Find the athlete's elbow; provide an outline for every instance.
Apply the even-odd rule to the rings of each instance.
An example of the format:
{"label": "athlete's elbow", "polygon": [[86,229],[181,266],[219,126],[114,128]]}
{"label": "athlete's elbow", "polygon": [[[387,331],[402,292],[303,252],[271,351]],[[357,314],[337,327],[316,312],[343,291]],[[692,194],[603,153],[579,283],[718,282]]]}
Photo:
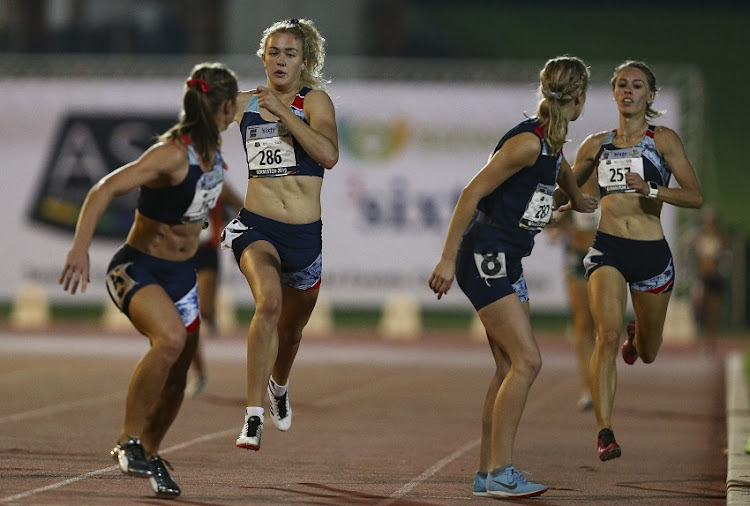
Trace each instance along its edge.
{"label": "athlete's elbow", "polygon": [[684,206],[689,208],[693,208],[698,209],[702,207],[704,201],[703,192],[699,189],[693,189],[687,194],[687,198]]}
{"label": "athlete's elbow", "polygon": [[339,159],[338,151],[332,154],[324,156],[319,162],[325,169],[332,169],[337,163]]}
{"label": "athlete's elbow", "polygon": [[119,195],[109,178],[105,177],[98,181],[95,185],[91,187],[87,195],[87,200],[96,200],[105,202],[109,202]]}
{"label": "athlete's elbow", "polygon": [[693,207],[697,209],[701,208],[703,205],[704,200],[702,192],[699,192],[694,199],[694,205]]}

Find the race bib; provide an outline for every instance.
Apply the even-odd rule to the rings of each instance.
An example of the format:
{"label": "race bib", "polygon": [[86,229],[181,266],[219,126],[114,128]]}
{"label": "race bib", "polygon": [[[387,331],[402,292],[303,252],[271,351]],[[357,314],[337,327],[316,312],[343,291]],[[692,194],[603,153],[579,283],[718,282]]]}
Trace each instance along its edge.
{"label": "race bib", "polygon": [[246,149],[249,177],[258,177],[281,176],[287,175],[288,171],[297,166],[297,162],[293,144],[293,138],[283,123],[279,122],[248,127],[246,133]]}
{"label": "race bib", "polygon": [[532,195],[519,222],[519,226],[531,230],[540,230],[544,228],[551,219],[553,207],[553,197],[554,187],[552,186],[539,183],[536,189]]}
{"label": "race bib", "polygon": [[210,181],[215,173],[204,173],[198,182],[192,202],[182,217],[182,223],[193,223],[205,221],[207,215],[210,209],[214,208],[221,194],[223,183],[223,175],[220,175],[221,179],[218,182]]}
{"label": "race bib", "polygon": [[635,189],[628,189],[625,179],[625,175],[629,172],[639,174],[642,178],[644,177],[643,162],[641,157],[642,149],[638,147],[614,150],[605,150],[602,156],[597,169],[598,175],[598,182],[601,187],[605,189],[606,193],[621,192],[635,192]]}
{"label": "race bib", "polygon": [[480,276],[486,283],[488,279],[493,279],[507,277],[506,263],[505,254],[501,252],[496,252],[492,253],[474,253],[475,263]]}

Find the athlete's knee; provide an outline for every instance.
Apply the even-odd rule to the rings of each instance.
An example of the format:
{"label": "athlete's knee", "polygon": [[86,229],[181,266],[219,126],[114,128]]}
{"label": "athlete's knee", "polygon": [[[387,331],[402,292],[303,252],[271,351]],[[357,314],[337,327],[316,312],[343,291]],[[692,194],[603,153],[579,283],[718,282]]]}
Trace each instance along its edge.
{"label": "athlete's knee", "polygon": [[656,352],[646,352],[640,353],[639,351],[639,358],[641,358],[642,362],[646,364],[649,364],[654,362],[656,358],[657,354]]}
{"label": "athlete's knee", "polygon": [[648,364],[654,362],[658,354],[661,343],[661,338],[653,340],[642,339],[642,343],[637,342],[640,340],[640,336],[636,336],[636,341],[639,357],[642,361],[644,363]]}
{"label": "athlete's knee", "polygon": [[152,338],[154,348],[166,365],[171,367],[179,358],[185,348],[187,337],[187,333],[184,327],[164,331],[157,338]]}
{"label": "athlete's knee", "polygon": [[266,295],[259,297],[256,301],[255,314],[261,318],[273,321],[278,321],[281,311],[281,296],[273,294],[275,295]]}
{"label": "athlete's knee", "polygon": [[621,334],[619,330],[613,329],[609,329],[605,328],[600,330],[597,334],[597,345],[602,345],[605,349],[616,350],[620,343]]}
{"label": "athlete's knee", "polygon": [[299,346],[302,338],[302,332],[303,326],[294,325],[294,326],[283,325],[278,327],[279,342],[289,347]]}
{"label": "athlete's knee", "polygon": [[514,360],[511,366],[516,372],[526,378],[531,382],[535,379],[541,370],[542,366],[542,359],[540,353],[525,353]]}

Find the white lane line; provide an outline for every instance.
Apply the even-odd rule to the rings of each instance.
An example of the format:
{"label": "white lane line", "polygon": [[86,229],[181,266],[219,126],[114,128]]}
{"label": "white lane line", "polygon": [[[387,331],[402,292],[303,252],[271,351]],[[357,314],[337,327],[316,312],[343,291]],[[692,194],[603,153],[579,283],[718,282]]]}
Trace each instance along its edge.
{"label": "white lane line", "polygon": [[[37,494],[63,487],[94,476],[120,469],[118,465],[114,465],[108,467],[88,472],[65,480],[17,494],[0,498],[0,503],[12,502],[27,498]],[[235,428],[209,434],[175,445],[161,451],[160,454],[164,454],[191,446],[192,445],[235,434],[237,432]]]}
{"label": "white lane line", "polygon": [[[375,504],[377,506],[387,506],[402,498],[417,486],[424,482],[433,476],[444,467],[463,455],[476,447],[481,443],[481,438],[471,441],[449,455],[442,459],[426,470],[422,474],[391,494],[389,498]],[[523,415],[524,417],[533,416],[545,406],[547,406],[546,397],[556,397],[555,392],[559,390],[564,386],[570,388],[569,384],[575,380],[570,379],[559,383],[555,387],[550,389],[545,392],[543,397],[536,397],[532,402],[527,405]]]}
{"label": "white lane line", "polygon": [[390,386],[395,386],[403,384],[412,374],[409,370],[403,373],[386,377],[371,379],[370,382],[356,388],[341,391],[309,403],[316,408],[332,408],[362,400],[377,394],[381,391],[385,390]]}
{"label": "white lane line", "polygon": [[422,474],[405,485],[393,493],[388,499],[376,503],[376,506],[384,506],[392,504],[406,495],[414,488],[430,478],[438,472],[444,467],[474,448],[480,445],[481,439],[477,439],[466,444],[451,454],[442,459],[426,470]]}
{"label": "white lane line", "polygon": [[87,399],[62,403],[37,409],[0,417],[0,424],[11,422],[15,422],[32,418],[43,417],[78,408],[88,406],[120,400],[124,399],[124,393],[107,395],[91,399]]}
{"label": "white lane line", "polygon": [[82,480],[91,477],[111,471],[119,469],[119,465],[109,466],[109,467],[93,471],[59,482],[48,485],[14,495],[0,498],[0,502],[13,502],[44,492],[56,489]]}
{"label": "white lane line", "polygon": [[[375,388],[370,385],[340,394],[327,397],[314,404],[318,406],[331,407],[356,399],[366,398],[392,382],[399,382],[398,378],[388,378],[377,383]],[[105,468],[88,472],[72,478],[7,497],[0,498],[0,503],[17,501],[41,493],[69,485],[88,478],[119,469],[118,464]],[[88,401],[80,401],[62,404],[52,408],[46,408],[0,418],[0,424],[10,418],[19,419],[60,411],[88,404],[93,404],[109,398],[121,398],[121,394],[117,396],[108,396]],[[159,452],[163,454],[183,449],[190,446],[223,437],[234,436],[237,432],[236,428],[206,435],[181,443],[172,446]],[[451,461],[447,460],[443,466]],[[432,474],[440,470],[436,469]],[[417,485],[416,482],[411,488]],[[425,480],[431,475],[427,475]],[[408,493],[407,489],[404,494]]]}

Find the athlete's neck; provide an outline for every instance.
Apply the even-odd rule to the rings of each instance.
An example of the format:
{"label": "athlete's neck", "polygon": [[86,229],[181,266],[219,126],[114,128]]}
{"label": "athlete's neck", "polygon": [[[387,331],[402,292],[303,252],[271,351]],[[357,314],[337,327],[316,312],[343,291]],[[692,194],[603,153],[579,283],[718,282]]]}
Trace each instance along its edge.
{"label": "athlete's neck", "polygon": [[627,121],[621,122],[620,128],[618,128],[617,135],[624,143],[629,144],[633,143],[635,141],[639,141],[645,134],[649,126],[645,119],[640,119],[636,121]]}
{"label": "athlete's neck", "polygon": [[296,86],[284,89],[280,89],[272,88],[279,98],[284,104],[289,105],[294,101],[294,97],[298,94],[302,87],[300,85],[296,85]]}

